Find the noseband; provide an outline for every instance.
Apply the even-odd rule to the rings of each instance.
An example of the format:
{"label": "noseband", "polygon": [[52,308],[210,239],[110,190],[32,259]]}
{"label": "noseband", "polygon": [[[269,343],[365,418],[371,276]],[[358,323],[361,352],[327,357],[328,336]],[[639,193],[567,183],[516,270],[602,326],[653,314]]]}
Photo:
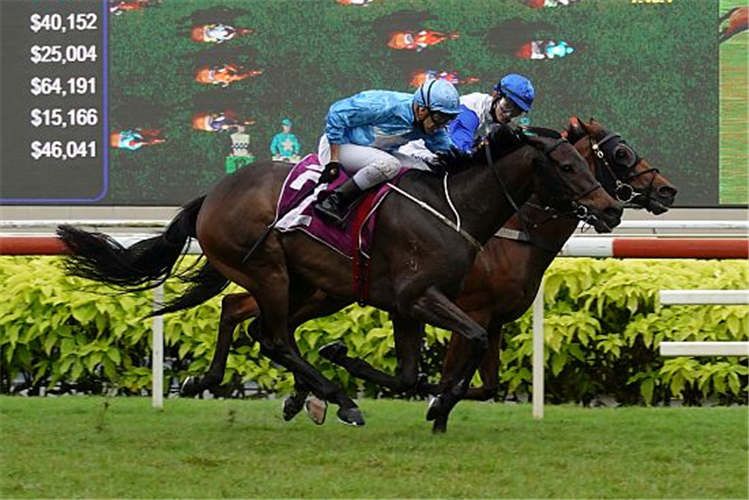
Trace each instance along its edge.
{"label": "noseband", "polygon": [[[634,167],[643,160],[617,133],[608,133],[601,141],[597,142],[590,135],[589,138],[596,165],[596,172],[602,172],[602,181],[607,187],[607,191],[613,192],[619,201],[623,203],[629,203],[639,197],[650,198],[658,168],[648,168],[640,172],[633,172]],[[647,189],[644,193],[637,192],[630,182],[642,175],[653,172],[653,174]],[[616,161],[616,153],[624,149],[633,160],[624,164]],[[606,160],[607,155],[615,165],[614,167]]]}

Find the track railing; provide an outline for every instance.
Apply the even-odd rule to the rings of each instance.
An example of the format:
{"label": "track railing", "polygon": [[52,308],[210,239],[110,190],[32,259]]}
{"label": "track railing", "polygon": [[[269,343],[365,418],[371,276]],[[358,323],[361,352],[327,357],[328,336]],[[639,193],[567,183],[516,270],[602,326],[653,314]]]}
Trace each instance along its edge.
{"label": "track railing", "polygon": [[[660,300],[663,305],[749,305],[749,290],[660,290]],[[660,342],[660,352],[662,356],[749,356],[749,342],[707,341],[696,341],[692,342]]]}

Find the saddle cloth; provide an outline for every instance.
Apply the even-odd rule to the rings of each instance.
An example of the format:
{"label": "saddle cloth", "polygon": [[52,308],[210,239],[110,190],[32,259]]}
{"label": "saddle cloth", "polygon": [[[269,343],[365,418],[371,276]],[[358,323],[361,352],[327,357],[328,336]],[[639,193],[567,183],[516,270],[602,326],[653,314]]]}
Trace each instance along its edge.
{"label": "saddle cloth", "polygon": [[[392,189],[387,183],[366,193],[364,197],[358,201],[344,223],[340,226],[320,218],[313,208],[320,194],[334,189],[350,178],[342,169],[335,180],[328,184],[317,184],[324,167],[320,163],[316,154],[309,154],[293,167],[284,182],[277,206],[275,228],[283,232],[298,230],[302,231],[348,258],[353,258],[354,252],[358,250],[365,258],[369,258],[373,241],[377,210]],[[397,181],[408,169],[402,167],[393,181]]]}

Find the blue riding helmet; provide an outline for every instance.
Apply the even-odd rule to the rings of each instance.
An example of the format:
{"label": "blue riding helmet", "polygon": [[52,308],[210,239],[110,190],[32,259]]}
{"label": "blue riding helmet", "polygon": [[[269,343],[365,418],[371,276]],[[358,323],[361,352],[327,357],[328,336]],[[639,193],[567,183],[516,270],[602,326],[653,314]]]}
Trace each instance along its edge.
{"label": "blue riding helmet", "polygon": [[450,82],[440,79],[432,79],[421,85],[414,95],[414,101],[418,105],[434,112],[438,112],[450,115],[458,115],[460,112],[460,103],[458,91]]}
{"label": "blue riding helmet", "polygon": [[282,121],[282,125],[289,126],[289,127],[292,126],[292,122],[290,119],[286,118],[285,117]]}
{"label": "blue riding helmet", "polygon": [[495,91],[510,98],[521,110],[525,112],[529,111],[532,106],[535,96],[534,88],[529,79],[517,74],[508,74],[501,79],[494,87]]}

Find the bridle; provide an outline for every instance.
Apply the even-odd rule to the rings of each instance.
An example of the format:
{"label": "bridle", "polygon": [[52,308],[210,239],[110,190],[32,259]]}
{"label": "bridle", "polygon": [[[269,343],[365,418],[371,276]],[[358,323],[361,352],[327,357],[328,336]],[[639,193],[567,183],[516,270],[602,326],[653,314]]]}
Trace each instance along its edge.
{"label": "bridle", "polygon": [[[561,216],[572,216],[581,220],[591,221],[595,218],[584,205],[578,203],[579,200],[603,186],[597,179],[589,188],[581,194],[570,200],[570,211],[564,211],[550,207],[541,208],[546,212],[552,212],[548,219],[540,223],[532,222],[521,212],[520,208],[514,200],[498,171],[494,166],[491,151],[491,146],[489,140],[484,140],[484,147],[487,164],[492,171],[501,188],[504,196],[509,202],[520,222],[525,232],[529,237],[531,243],[544,248],[546,245],[533,240],[533,234],[529,229],[534,229],[545,223],[555,219]],[[543,152],[544,156],[548,156],[552,152],[561,145],[569,142],[565,137],[559,136],[554,142],[544,147]]]}
{"label": "bridle", "polygon": [[[593,153],[597,176],[601,175],[601,180],[608,192],[614,193],[618,200],[624,203],[629,204],[638,197],[650,198],[658,169],[651,167],[635,173],[633,168],[643,160],[621,137],[618,133],[608,133],[604,138],[597,142],[592,136],[588,136]],[[647,188],[644,192],[638,192],[630,183],[640,176],[651,172],[653,173]],[[625,163],[616,161],[618,151],[624,151],[631,160]],[[607,161],[606,156],[612,159],[613,166]]]}

